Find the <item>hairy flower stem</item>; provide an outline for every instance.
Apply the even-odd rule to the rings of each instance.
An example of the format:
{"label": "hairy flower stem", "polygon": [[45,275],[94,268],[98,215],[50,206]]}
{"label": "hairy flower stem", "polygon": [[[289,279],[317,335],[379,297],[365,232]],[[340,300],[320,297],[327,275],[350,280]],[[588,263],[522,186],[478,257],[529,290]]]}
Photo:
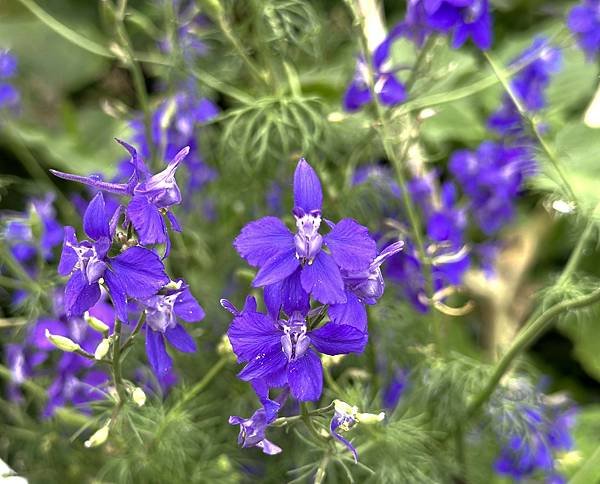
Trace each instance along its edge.
{"label": "hairy flower stem", "polygon": [[563,189],[567,192],[568,196],[579,206],[576,196],[561,167],[557,156],[553,149],[547,143],[540,130],[539,125],[534,118],[530,117],[508,80],[503,68],[499,67],[488,52],[483,51],[483,55],[517,109],[523,120],[530,125],[532,132],[543,150],[551,162],[555,170],[563,185]]}
{"label": "hairy flower stem", "polygon": [[[281,417],[276,419],[271,425],[277,427],[282,427],[301,420],[306,417],[303,413],[299,415],[297,415],[286,417]],[[310,417],[320,415],[326,414],[330,412],[334,409],[334,402],[325,407],[319,408],[314,410],[308,411],[307,415]]]}
{"label": "hairy flower stem", "polygon": [[509,369],[514,360],[551,326],[557,316],[568,310],[576,309],[588,306],[600,301],[600,288],[584,296],[578,297],[558,303],[554,305],[531,322],[526,324],[524,328],[519,334],[510,348],[497,363],[493,372],[482,391],[476,396],[467,409],[466,414],[467,418],[472,418],[493,393],[499,383],[504,375]]}
{"label": "hairy flower stem", "polygon": [[[377,128],[386,156],[393,165],[401,192],[402,201],[408,217],[412,235],[420,260],[423,265],[425,280],[425,288],[428,299],[433,296],[434,291],[433,282],[433,270],[430,259],[427,255],[425,248],[425,241],[423,235],[423,228],[408,190],[408,185],[404,170],[410,146],[410,139],[406,140],[399,155],[392,140],[394,135],[390,131],[386,114],[374,96],[373,104],[375,108]],[[374,93],[372,65],[372,56],[369,49],[364,28],[364,12],[359,12],[352,0],[345,0],[349,7],[359,28],[360,41],[367,68],[369,72],[368,79],[371,91]],[[436,310],[432,306],[434,336],[437,348],[440,353],[444,353],[444,346],[441,323]],[[418,69],[427,56],[427,52],[422,52],[432,48],[435,42],[427,42],[419,56],[417,64],[413,68]]]}
{"label": "hairy flower stem", "polygon": [[122,324],[118,317],[115,322],[115,327],[113,335],[112,356],[112,367],[113,379],[119,399],[119,406],[123,405],[126,399],[121,372],[121,338]]}
{"label": "hairy flower stem", "polygon": [[126,30],[124,21],[126,13],[127,0],[120,0],[117,9],[115,31],[118,39],[125,53],[125,58],[120,60],[129,68],[131,73],[135,90],[139,105],[143,112],[144,129],[145,135],[150,152],[151,164],[157,167],[158,161],[156,150],[153,144],[152,129],[152,115],[143,72],[140,65],[136,60],[131,42]]}

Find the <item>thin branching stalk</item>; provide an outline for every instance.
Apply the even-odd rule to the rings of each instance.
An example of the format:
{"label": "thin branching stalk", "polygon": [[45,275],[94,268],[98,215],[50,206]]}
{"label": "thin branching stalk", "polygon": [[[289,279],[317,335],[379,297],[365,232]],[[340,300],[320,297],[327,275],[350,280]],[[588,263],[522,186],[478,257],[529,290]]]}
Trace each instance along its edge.
{"label": "thin branching stalk", "polygon": [[119,399],[119,404],[122,405],[125,401],[126,397],[121,372],[121,338],[122,324],[118,317],[115,322],[115,327],[113,335],[112,370],[114,383]]}

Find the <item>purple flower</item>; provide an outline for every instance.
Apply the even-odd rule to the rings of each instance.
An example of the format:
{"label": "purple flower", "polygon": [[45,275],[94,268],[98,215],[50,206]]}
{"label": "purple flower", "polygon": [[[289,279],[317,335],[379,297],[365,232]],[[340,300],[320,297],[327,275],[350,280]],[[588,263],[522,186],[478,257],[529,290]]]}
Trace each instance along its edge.
{"label": "purple flower", "polygon": [[[393,31],[375,51],[373,57],[373,66],[374,70],[373,89],[379,100],[385,106],[395,106],[406,101],[407,95],[404,85],[397,76],[395,72],[387,66],[391,45],[397,37],[397,33]],[[349,112],[358,111],[366,104],[372,101],[372,95],[369,83],[369,70],[365,60],[362,58],[358,58],[355,74],[344,95],[343,102],[344,109]]]}
{"label": "purple flower", "polygon": [[0,110],[6,108],[15,109],[19,106],[20,100],[20,92],[11,84],[3,80],[9,79],[15,76],[17,72],[17,60],[15,56],[10,53],[7,49],[0,49]]}
{"label": "purple flower", "polygon": [[122,141],[116,140],[130,152],[133,171],[127,184],[105,182],[93,177],[84,177],[51,170],[53,174],[61,178],[82,183],[97,189],[118,195],[132,197],[126,209],[127,217],[138,234],[140,242],[142,245],[167,243],[167,255],[169,250],[169,239],[166,225],[163,214],[167,216],[174,231],[181,231],[178,221],[169,209],[173,206],[181,203],[181,193],[175,178],[175,173],[178,167],[189,151],[189,146],[180,150],[164,170],[156,174],[152,175],[143,161],[132,146]]}
{"label": "purple flower", "polygon": [[579,45],[586,55],[587,59],[591,61],[600,51],[600,0],[583,0],[580,4],[572,8],[569,13],[567,21],[568,28],[575,34]]}
{"label": "purple flower", "polygon": [[165,348],[165,339],[175,348],[181,352],[190,353],[196,351],[196,345],[193,339],[186,331],[183,325],[178,323],[177,318],[189,323],[200,321],[205,315],[204,311],[190,292],[189,287],[180,279],[164,287],[159,293],[140,301],[144,309],[146,317],[145,323],[146,329],[146,350],[149,362],[159,380],[168,375],[172,367],[172,361]]}
{"label": "purple flower", "polygon": [[358,271],[341,271],[345,286],[346,303],[332,304],[328,311],[333,322],[340,324],[350,324],[363,331],[367,329],[367,317],[365,305],[374,305],[384,293],[385,284],[380,267],[387,259],[401,251],[404,246],[404,241],[397,241],[384,248],[378,256],[374,259],[366,270]]}
{"label": "purple flower", "polygon": [[271,316],[256,312],[256,303],[253,298],[248,298],[244,310],[240,313],[227,300],[222,302],[224,307],[234,313],[235,317],[227,333],[239,362],[247,364],[238,376],[241,380],[248,381],[262,380],[269,387],[281,387],[289,384],[292,396],[301,401],[315,401],[321,396],[323,379],[321,361],[315,350],[324,354],[333,355],[363,352],[368,339],[368,334],[349,325],[341,325],[330,322],[317,329],[311,329],[305,313],[294,311],[290,318],[275,320]]}
{"label": "purple flower", "polygon": [[259,270],[253,282],[254,287],[265,287],[265,301],[269,310],[276,318],[281,307],[288,315],[297,310],[304,311],[308,309],[309,294],[324,304],[346,303],[345,286],[341,271],[355,272],[368,270],[376,254],[376,245],[365,227],[350,219],[344,219],[336,224],[326,221],[332,230],[323,237],[319,232],[322,220],[321,212],[322,194],[320,182],[315,170],[302,158],[297,166],[294,177],[294,214],[297,230],[295,234],[289,231],[282,221],[274,217],[264,217],[245,226],[233,243],[240,255]]}
{"label": "purple flower", "polygon": [[452,34],[452,48],[459,48],[470,38],[477,47],[483,50],[489,49],[492,44],[492,23],[488,0],[409,0],[407,7],[407,14],[402,26],[403,31],[409,33],[406,35],[421,45],[425,37],[433,31],[445,34]]}
{"label": "purple flower", "polygon": [[[549,85],[552,75],[560,70],[562,63],[562,58],[560,50],[549,45],[548,40],[544,38],[536,38],[530,47],[514,60],[512,64],[526,63],[526,66],[511,80],[511,87],[524,109],[531,113],[536,113],[546,106],[545,90]],[[502,136],[513,135],[520,135],[524,130],[520,113],[511,98],[505,93],[501,107],[489,118],[488,126]]]}
{"label": "purple flower", "polygon": [[71,276],[65,287],[64,306],[68,317],[81,315],[100,299],[100,283],[105,285],[111,297],[119,318],[123,321],[127,321],[127,297],[143,299],[151,297],[169,281],[160,258],[153,251],[137,246],[128,248],[114,257],[107,256],[110,250],[118,216],[118,212],[109,220],[105,210],[103,194],[99,192],[90,203],[85,213],[83,222],[84,230],[91,240],[78,241],[73,227],[66,227],[62,253],[58,271],[60,275]]}
{"label": "purple flower", "polygon": [[382,399],[383,406],[389,411],[393,411],[397,406],[406,389],[408,379],[408,375],[406,371],[401,369],[397,369],[392,376],[392,377],[387,385],[384,389]]}
{"label": "purple flower", "polygon": [[252,384],[263,406],[255,411],[251,417],[246,419],[238,416],[232,416],[228,419],[230,424],[240,426],[240,431],[238,437],[238,443],[242,448],[259,447],[266,455],[274,455],[280,453],[282,449],[267,439],[265,435],[267,427],[276,419],[279,410],[289,395],[289,388],[284,388],[278,397],[274,400],[269,399],[268,388],[261,380]]}

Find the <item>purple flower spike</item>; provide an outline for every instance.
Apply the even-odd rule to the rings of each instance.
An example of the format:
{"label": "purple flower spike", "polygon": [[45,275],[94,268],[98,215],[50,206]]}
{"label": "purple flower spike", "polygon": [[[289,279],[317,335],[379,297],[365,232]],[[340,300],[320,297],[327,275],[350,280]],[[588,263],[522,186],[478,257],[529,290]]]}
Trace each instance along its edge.
{"label": "purple flower spike", "polygon": [[297,234],[292,234],[282,221],[274,217],[265,217],[245,226],[234,242],[234,246],[240,255],[259,270],[253,283],[255,287],[265,287],[265,298],[270,312],[276,317],[282,307],[288,315],[295,311],[306,311],[308,307],[308,296],[312,296],[323,304],[334,304],[347,302],[341,270],[356,271],[368,269],[376,254],[376,246],[365,227],[350,219],[345,219],[334,225],[329,233],[323,237],[319,232],[321,225],[322,188],[316,172],[303,158],[297,165],[294,177],[294,196],[295,206],[293,212],[296,222]]}
{"label": "purple flower spike", "polygon": [[315,330],[308,330],[306,315],[296,310],[289,319],[276,320],[269,316],[255,311],[251,303],[251,310],[245,309],[235,317],[227,333],[239,363],[247,363],[238,376],[245,381],[262,381],[269,387],[281,387],[287,384],[295,398],[302,401],[315,401],[321,396],[323,375],[321,362],[315,351],[330,355],[346,354],[352,352],[361,353],[364,349],[368,338],[367,334],[349,325],[338,325],[330,322]]}
{"label": "purple flower spike", "polygon": [[159,293],[140,301],[146,314],[146,348],[148,359],[156,375],[160,380],[171,371],[172,361],[166,352],[165,339],[176,349],[181,352],[188,353],[195,352],[197,348],[193,339],[187,332],[182,324],[178,323],[177,318],[189,323],[198,322],[204,318],[205,312],[191,293],[188,286],[181,279],[164,287]]}
{"label": "purple flower spike", "polygon": [[100,191],[91,201],[84,215],[84,230],[91,240],[78,241],[73,227],[65,227],[65,235],[62,254],[58,270],[59,274],[70,278],[66,285],[64,302],[67,316],[80,316],[100,299],[100,284],[104,283],[112,299],[119,319],[127,322],[127,297],[147,298],[153,295],[162,287],[169,282],[162,263],[155,253],[142,247],[131,247],[114,257],[107,257],[114,233],[105,210],[104,198]]}

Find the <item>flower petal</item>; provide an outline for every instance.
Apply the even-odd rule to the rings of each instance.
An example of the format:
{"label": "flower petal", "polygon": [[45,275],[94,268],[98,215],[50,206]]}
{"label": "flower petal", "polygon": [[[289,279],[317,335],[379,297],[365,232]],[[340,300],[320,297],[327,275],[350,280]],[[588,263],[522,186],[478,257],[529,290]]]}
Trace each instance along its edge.
{"label": "flower petal", "polygon": [[205,313],[203,309],[191,293],[187,285],[184,290],[180,293],[175,302],[174,307],[174,312],[177,317],[189,323],[197,322],[203,319],[205,315]]}
{"label": "flower petal", "polygon": [[173,327],[166,330],[164,334],[167,339],[172,346],[178,350],[185,353],[191,353],[196,352],[197,348],[194,339],[189,335],[185,329],[181,324],[177,324],[177,325]]}
{"label": "flower petal", "polygon": [[162,333],[153,331],[149,326],[146,326],[146,351],[149,362],[154,372],[159,379],[167,375],[172,366],[172,360],[166,351],[165,345]]}
{"label": "flower petal", "polygon": [[316,210],[321,210],[322,202],[322,191],[320,181],[315,171],[304,158],[300,158],[294,174],[294,201],[295,207],[301,208],[306,212],[310,212]]}
{"label": "flower petal", "polygon": [[114,258],[110,259],[110,264],[113,272],[120,280],[128,296],[142,299],[147,298],[153,295],[165,285],[169,283],[170,279],[166,274],[163,264],[158,256],[153,252],[147,249],[140,247],[133,247],[126,250]]}
{"label": "flower petal", "polygon": [[272,257],[281,252],[289,249],[294,246],[293,235],[284,224],[281,220],[275,217],[265,217],[245,225],[233,244],[240,255],[252,266],[262,266]]}
{"label": "flower petal", "polygon": [[259,270],[253,282],[253,287],[260,287],[276,283],[284,279],[289,276],[299,267],[300,263],[295,254],[295,248],[290,249],[279,253],[269,259]]}
{"label": "flower petal", "polygon": [[353,353],[362,353],[368,341],[368,334],[352,326],[343,324],[336,324],[331,322],[309,333],[310,340],[316,349],[320,352],[329,355],[335,355]]}
{"label": "flower petal", "polygon": [[275,348],[281,351],[280,341],[281,333],[275,326],[275,321],[269,317],[261,313],[244,311],[234,318],[230,327],[227,333],[235,354],[240,362],[248,361],[254,358],[258,355],[270,352]]}
{"label": "flower petal", "polygon": [[253,358],[238,375],[238,378],[244,381],[250,381],[256,379],[268,379],[269,375],[280,372],[286,365],[288,361],[280,346],[276,346],[268,353],[262,353]]}
{"label": "flower petal", "polygon": [[62,251],[60,261],[58,267],[58,273],[62,276],[66,276],[70,274],[78,261],[78,258],[75,252],[70,246],[79,246],[75,233],[75,229],[70,226],[64,226],[64,238]]}
{"label": "flower petal", "polygon": [[101,293],[98,283],[91,284],[87,284],[87,280],[81,271],[75,271],[65,286],[64,302],[65,310],[67,317],[80,316],[94,305],[99,300]]}
{"label": "flower petal", "polygon": [[99,192],[92,200],[86,210],[83,219],[83,225],[85,233],[93,240],[98,240],[104,237],[108,238],[110,236],[108,220],[106,214],[104,198],[102,192]]}
{"label": "flower petal", "polygon": [[367,228],[359,224],[354,219],[343,219],[335,225],[331,231],[325,236],[324,241],[331,252],[333,258],[339,267],[348,271],[359,271],[367,269],[377,254],[376,242],[370,236]]}
{"label": "flower petal", "polygon": [[309,301],[309,296],[302,287],[300,277],[301,273],[301,269],[297,268],[293,274],[281,281],[264,287],[264,301],[270,315],[278,319],[280,308],[288,315],[297,310],[303,313],[307,312],[310,306]]}
{"label": "flower petal", "polygon": [[339,269],[331,256],[321,251],[311,265],[306,265],[302,268],[301,277],[302,286],[307,293],[312,294],[315,299],[324,304],[333,304],[346,302],[343,280]]}
{"label": "flower petal", "polygon": [[367,314],[365,306],[352,291],[346,291],[346,303],[331,305],[328,310],[328,313],[332,321],[337,324],[349,325],[354,327],[361,331],[365,331],[367,326]]}
{"label": "flower petal", "polygon": [[323,372],[320,358],[310,349],[303,356],[296,360],[289,363],[288,368],[288,382],[293,396],[301,401],[313,401],[318,400],[322,393],[323,379]]}
{"label": "flower petal", "polygon": [[127,297],[126,292],[119,278],[109,270],[104,272],[104,279],[118,319],[124,322],[128,323],[128,316]]}
{"label": "flower petal", "polygon": [[139,237],[140,243],[144,245],[159,244],[165,243],[168,237],[165,223],[162,215],[159,209],[149,201],[147,197],[143,195],[137,195],[132,198],[127,208],[127,216],[132,223]]}

